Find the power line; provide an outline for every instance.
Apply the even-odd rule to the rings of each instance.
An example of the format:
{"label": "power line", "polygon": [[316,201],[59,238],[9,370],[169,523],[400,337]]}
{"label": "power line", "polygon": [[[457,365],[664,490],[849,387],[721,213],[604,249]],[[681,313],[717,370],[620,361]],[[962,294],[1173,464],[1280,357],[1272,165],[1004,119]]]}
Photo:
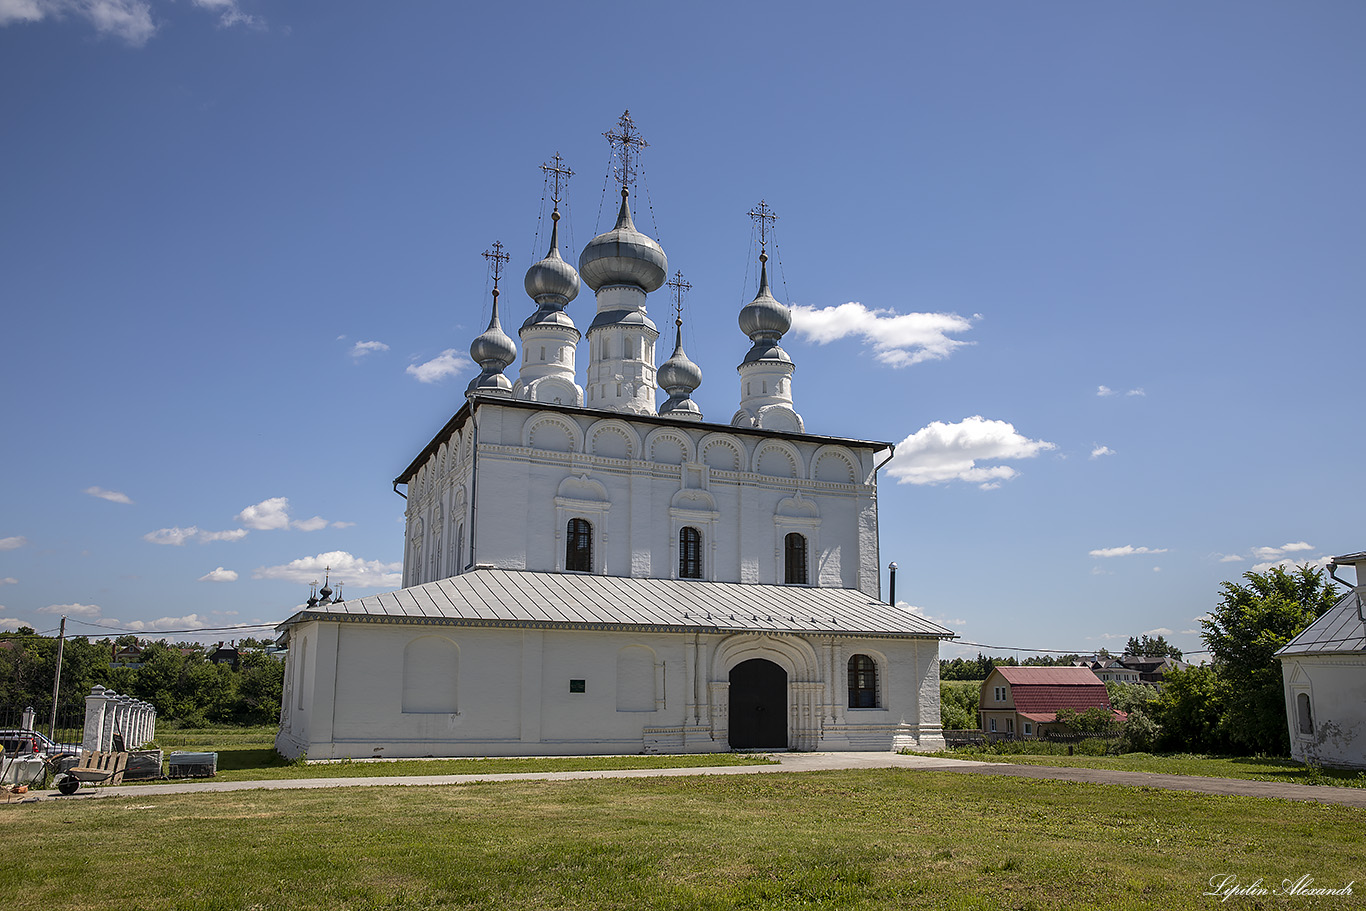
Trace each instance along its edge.
{"label": "power line", "polygon": [[139,629],[117,626],[98,624],[72,618],[71,622],[94,628],[118,632],[143,634],[188,633],[221,632],[258,629],[271,629],[279,625],[280,621],[251,624],[242,624],[218,628],[205,627],[181,629]]}

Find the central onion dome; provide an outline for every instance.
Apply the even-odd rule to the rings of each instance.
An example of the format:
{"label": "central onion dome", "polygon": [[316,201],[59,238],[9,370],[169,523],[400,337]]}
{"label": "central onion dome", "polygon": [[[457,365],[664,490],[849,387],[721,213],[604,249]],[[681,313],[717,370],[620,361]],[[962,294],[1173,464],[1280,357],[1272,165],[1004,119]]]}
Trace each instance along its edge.
{"label": "central onion dome", "polygon": [[700,368],[688,357],[681,343],[681,329],[676,336],[676,347],[671,357],[658,367],[657,378],[659,386],[672,394],[684,391],[691,393],[701,385],[702,375]]}
{"label": "central onion dome", "polygon": [[533,264],[526,273],[524,285],[527,294],[544,309],[562,309],[577,296],[580,288],[580,278],[574,268],[561,257],[557,237],[559,214],[556,209],[551,215],[553,223],[549,251],[543,259]]}
{"label": "central onion dome", "polygon": [[753,301],[741,309],[738,320],[740,329],[755,342],[766,341],[776,342],[791,326],[791,312],[788,307],[775,299],[771,292],[766,269],[767,253],[760,253],[761,274],[759,291]]}
{"label": "central onion dome", "polygon": [[579,272],[584,283],[595,291],[607,285],[621,284],[637,286],[649,294],[662,286],[667,276],[667,258],[659,243],[635,229],[628,203],[629,191],[623,187],[621,207],[616,225],[612,230],[596,237],[583,249],[579,261]]}

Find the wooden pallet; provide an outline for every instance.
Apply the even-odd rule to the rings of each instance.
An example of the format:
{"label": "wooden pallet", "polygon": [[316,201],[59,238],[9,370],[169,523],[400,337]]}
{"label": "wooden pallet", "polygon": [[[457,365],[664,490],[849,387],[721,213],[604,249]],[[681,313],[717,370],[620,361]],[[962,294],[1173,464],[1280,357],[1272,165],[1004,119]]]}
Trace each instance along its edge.
{"label": "wooden pallet", "polygon": [[94,751],[81,754],[80,764],[68,770],[68,773],[84,784],[102,784],[117,785],[121,784],[129,756],[128,752]]}

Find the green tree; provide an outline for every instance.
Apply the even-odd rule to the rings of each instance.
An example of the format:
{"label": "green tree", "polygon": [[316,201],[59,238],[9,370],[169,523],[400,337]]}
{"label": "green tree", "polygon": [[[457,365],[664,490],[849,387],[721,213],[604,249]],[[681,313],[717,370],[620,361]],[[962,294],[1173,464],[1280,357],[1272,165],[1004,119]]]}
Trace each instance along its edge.
{"label": "green tree", "polygon": [[1056,714],[1056,722],[1065,726],[1074,733],[1092,736],[1108,735],[1114,732],[1118,726],[1118,722],[1112,711],[1099,707],[1092,707],[1079,712],[1071,708],[1060,709]]}
{"label": "green tree", "polygon": [[1224,685],[1214,667],[1202,665],[1168,671],[1163,678],[1163,685],[1157,699],[1150,703],[1147,710],[1160,727],[1156,745],[1162,750],[1211,753],[1229,752],[1229,743],[1221,723],[1225,708]]}
{"label": "green tree", "polygon": [[1141,638],[1137,637],[1130,637],[1125,649],[1125,655],[1148,657],[1170,657],[1176,660],[1181,660],[1183,654],[1181,650],[1166,641],[1162,634],[1154,638],[1145,633]]}
{"label": "green tree", "polygon": [[1274,654],[1332,606],[1340,593],[1322,570],[1306,564],[1287,571],[1278,565],[1263,573],[1249,571],[1242,576],[1246,583],[1223,582],[1220,602],[1203,623],[1203,636],[1223,685],[1225,704],[1219,727],[1224,737],[1235,747],[1258,753],[1289,755],[1289,745],[1281,667]]}

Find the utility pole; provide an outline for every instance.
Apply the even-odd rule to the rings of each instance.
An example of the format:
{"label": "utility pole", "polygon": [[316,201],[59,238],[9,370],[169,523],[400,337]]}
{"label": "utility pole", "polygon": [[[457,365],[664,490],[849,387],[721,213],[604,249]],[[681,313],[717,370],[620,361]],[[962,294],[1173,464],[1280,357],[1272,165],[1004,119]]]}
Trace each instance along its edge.
{"label": "utility pole", "polygon": [[55,729],[60,683],[60,678],[64,648],[64,636],[67,617],[65,615],[61,617],[56,664],[56,672],[54,676],[53,698],[48,737],[55,741]]}

